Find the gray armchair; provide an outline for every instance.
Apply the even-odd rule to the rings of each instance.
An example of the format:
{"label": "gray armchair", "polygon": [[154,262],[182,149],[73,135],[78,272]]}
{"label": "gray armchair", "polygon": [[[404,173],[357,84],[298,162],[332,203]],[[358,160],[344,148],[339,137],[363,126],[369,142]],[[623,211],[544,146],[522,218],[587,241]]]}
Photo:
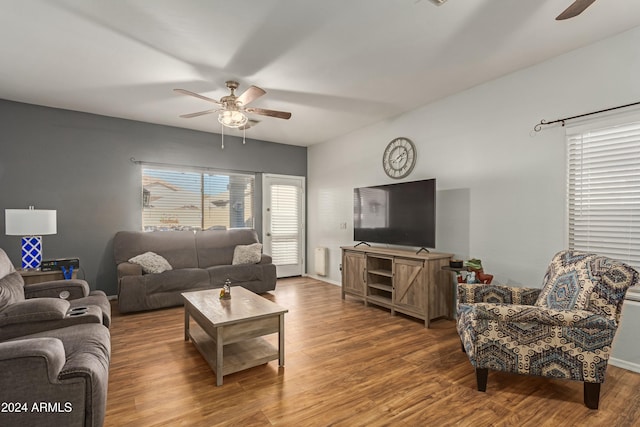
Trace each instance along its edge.
{"label": "gray armchair", "polygon": [[103,425],[105,415],[110,355],[110,341],[109,330],[100,323],[76,325],[60,329],[33,334],[0,343],[0,387],[2,398],[6,405],[12,405],[0,414],[0,424],[8,426],[30,426],[34,427],[67,426],[99,427]]}
{"label": "gray armchair", "polygon": [[17,272],[4,251],[0,248],[0,341],[39,332],[85,323],[97,323],[109,327],[112,307],[103,291],[90,291],[88,284],[83,280],[64,280],[25,285],[22,276]]}

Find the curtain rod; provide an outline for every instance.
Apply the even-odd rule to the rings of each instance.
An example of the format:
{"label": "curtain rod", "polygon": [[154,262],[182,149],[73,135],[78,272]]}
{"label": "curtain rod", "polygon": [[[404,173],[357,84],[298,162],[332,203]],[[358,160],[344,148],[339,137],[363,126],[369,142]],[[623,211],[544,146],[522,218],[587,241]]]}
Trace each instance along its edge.
{"label": "curtain rod", "polygon": [[564,118],[548,122],[544,119],[534,126],[534,131],[538,132],[542,130],[542,126],[553,125],[551,124],[562,123],[563,128],[565,125],[565,121],[606,112],[624,108],[637,105],[640,105],[640,101],[624,105],[605,109],[593,112],[578,115]]}
{"label": "curtain rod", "polygon": [[242,170],[222,169],[203,166],[197,166],[178,164],[167,163],[157,162],[150,162],[146,161],[138,160],[133,157],[129,159],[132,163],[139,165],[153,166],[166,167],[174,167],[203,171],[221,172],[230,173],[249,174],[266,173],[263,171],[252,171]]}

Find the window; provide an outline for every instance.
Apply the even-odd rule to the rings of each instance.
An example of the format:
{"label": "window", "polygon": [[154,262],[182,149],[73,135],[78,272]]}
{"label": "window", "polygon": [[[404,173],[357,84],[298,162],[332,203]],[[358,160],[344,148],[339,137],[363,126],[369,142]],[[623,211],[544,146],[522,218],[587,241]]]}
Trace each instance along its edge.
{"label": "window", "polygon": [[227,229],[232,228],[254,227],[254,218],[253,197],[255,176],[248,174],[236,174],[221,172],[190,170],[175,170],[142,167],[142,222],[144,231],[173,230],[201,230],[213,228]]}
{"label": "window", "polygon": [[[570,249],[593,252],[625,262],[640,271],[640,120],[636,122],[603,126],[596,129],[583,130],[568,134],[568,236]],[[640,300],[640,290],[637,286],[626,294],[628,299]]]}

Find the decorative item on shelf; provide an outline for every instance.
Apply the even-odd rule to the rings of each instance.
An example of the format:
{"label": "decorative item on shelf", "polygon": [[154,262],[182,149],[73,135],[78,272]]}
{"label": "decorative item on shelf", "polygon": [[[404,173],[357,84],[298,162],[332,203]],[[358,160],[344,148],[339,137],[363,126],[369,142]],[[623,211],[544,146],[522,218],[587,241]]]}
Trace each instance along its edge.
{"label": "decorative item on shelf", "polygon": [[[490,284],[493,279],[493,275],[484,273],[481,261],[480,259],[471,259],[467,261],[466,260],[465,265],[470,273],[467,277],[467,283],[475,283]],[[474,277],[470,279],[475,281],[469,282],[470,278],[469,277],[472,273]]]}
{"label": "decorative item on shelf", "polygon": [[221,290],[220,295],[220,299],[230,299],[231,295],[230,291],[231,283],[230,279],[226,278],[223,288]]}
{"label": "decorative item on shelf", "polygon": [[65,280],[69,280],[72,279],[74,271],[74,266],[72,265],[70,265],[68,269],[64,266],[62,266],[60,267],[63,274]]}
{"label": "decorative item on shelf", "polygon": [[5,209],[5,225],[6,235],[22,236],[21,243],[22,269],[39,269],[42,259],[42,235],[52,235],[57,233],[57,223],[56,210],[37,210],[31,205],[28,209]]}
{"label": "decorative item on shelf", "polygon": [[449,262],[449,267],[454,268],[458,268],[462,269],[463,267],[463,262],[462,260],[452,259]]}
{"label": "decorative item on shelf", "polygon": [[464,263],[466,267],[470,268],[468,269],[477,270],[482,269],[481,259],[469,259]]}

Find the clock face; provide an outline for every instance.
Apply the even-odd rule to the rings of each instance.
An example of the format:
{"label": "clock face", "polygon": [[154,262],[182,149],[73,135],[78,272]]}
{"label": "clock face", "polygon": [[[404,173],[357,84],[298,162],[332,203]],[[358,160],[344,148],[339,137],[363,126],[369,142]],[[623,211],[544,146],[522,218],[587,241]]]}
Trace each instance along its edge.
{"label": "clock face", "polygon": [[414,145],[410,139],[400,137],[393,140],[388,144],[383,154],[383,168],[388,176],[395,179],[399,179],[408,176],[414,167],[416,160],[416,150]]}

